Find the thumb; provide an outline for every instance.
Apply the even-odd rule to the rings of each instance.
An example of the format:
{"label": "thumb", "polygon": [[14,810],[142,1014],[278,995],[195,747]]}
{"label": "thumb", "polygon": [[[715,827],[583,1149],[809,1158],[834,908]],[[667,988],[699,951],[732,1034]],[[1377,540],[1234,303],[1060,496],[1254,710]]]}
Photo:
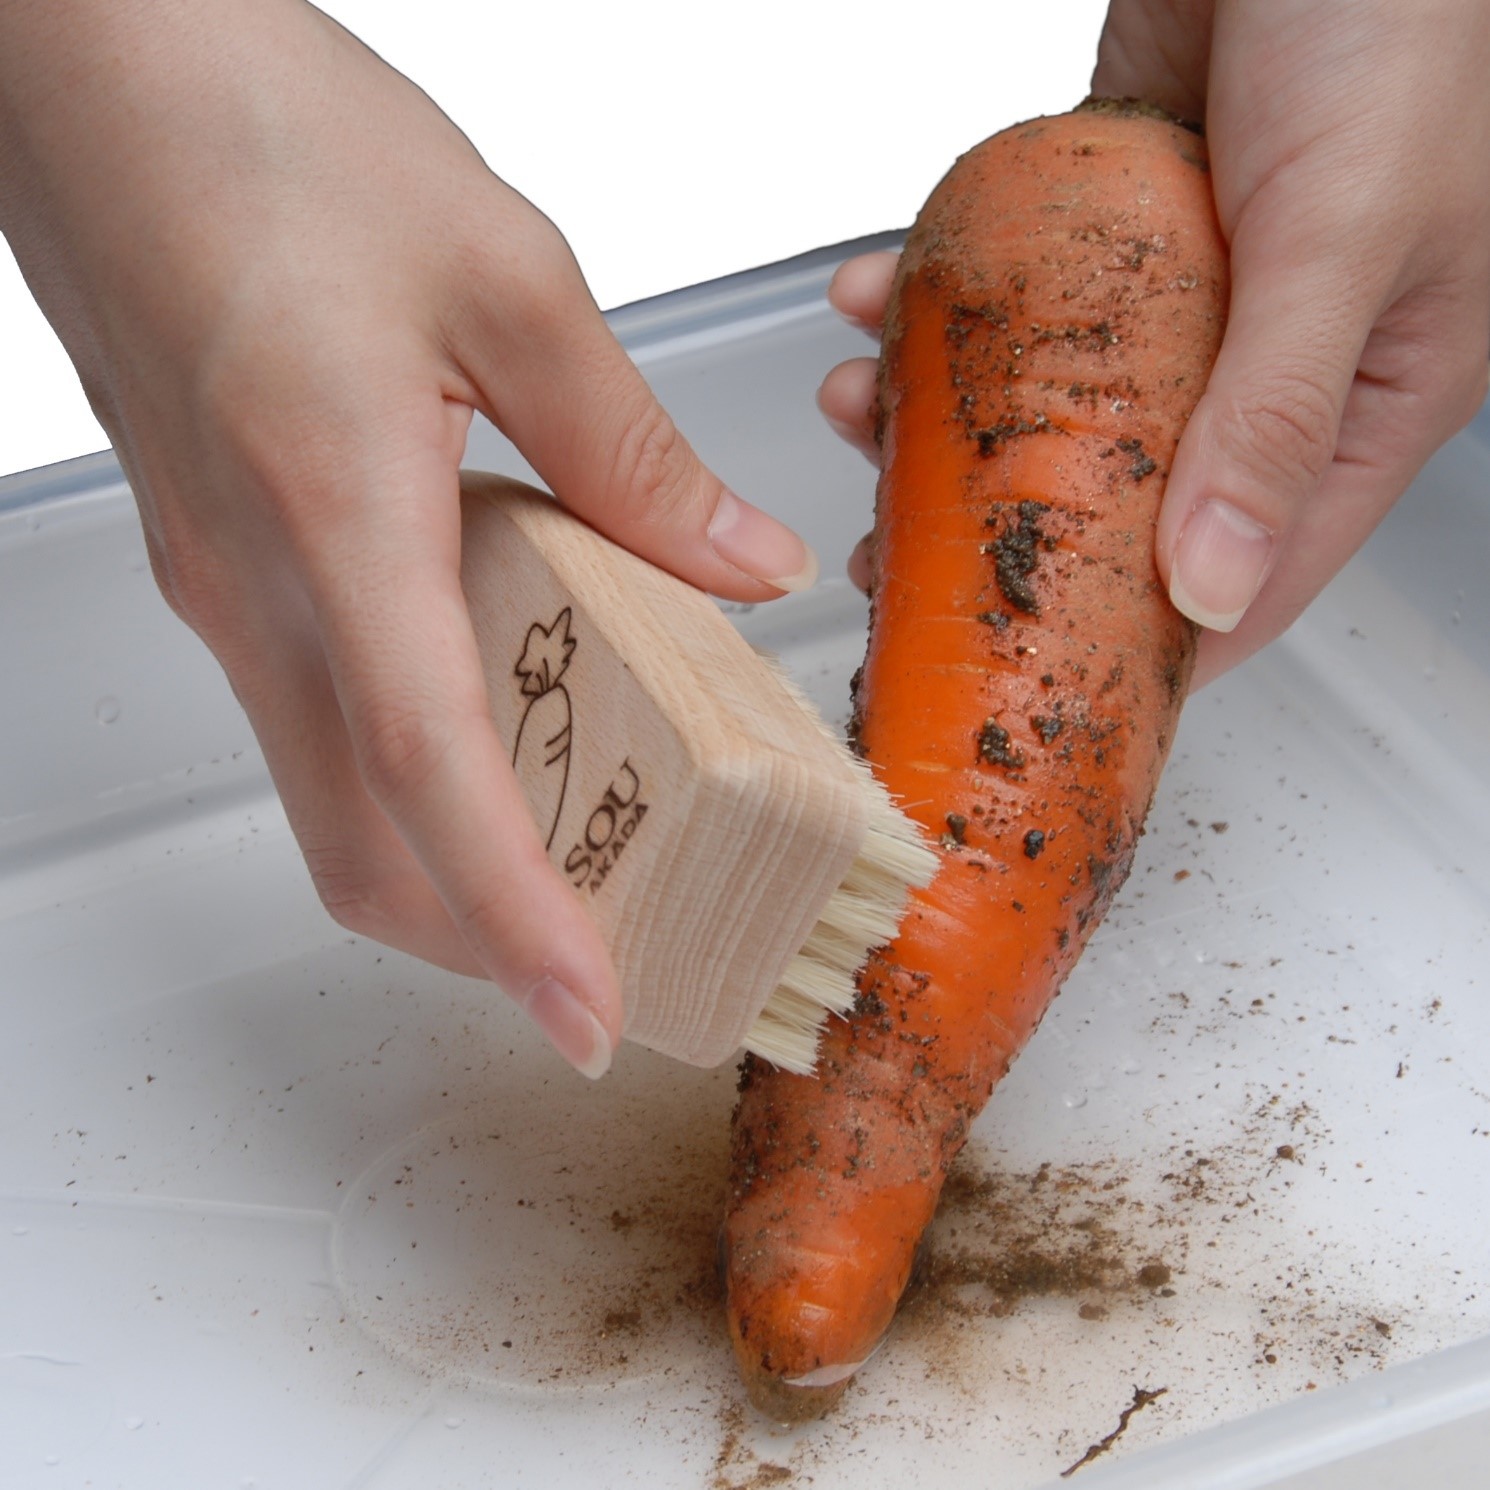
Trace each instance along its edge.
{"label": "thumb", "polygon": [[487,412],[564,504],[624,547],[718,596],[757,601],[812,585],[819,569],[813,552],[793,530],[729,490],[694,452],[605,322],[563,240],[555,233],[556,247],[536,285],[529,279],[526,303],[513,308],[510,286],[504,304],[485,312],[473,355],[461,359],[489,405]]}
{"label": "thumb", "polygon": [[1225,633],[1235,628],[1265,583],[1296,519],[1315,494],[1333,458],[1348,395],[1377,308],[1373,297],[1362,297],[1359,267],[1296,255],[1251,261],[1234,247],[1229,323],[1212,374],[1177,448],[1158,524],[1156,559],[1175,607],[1204,627]]}

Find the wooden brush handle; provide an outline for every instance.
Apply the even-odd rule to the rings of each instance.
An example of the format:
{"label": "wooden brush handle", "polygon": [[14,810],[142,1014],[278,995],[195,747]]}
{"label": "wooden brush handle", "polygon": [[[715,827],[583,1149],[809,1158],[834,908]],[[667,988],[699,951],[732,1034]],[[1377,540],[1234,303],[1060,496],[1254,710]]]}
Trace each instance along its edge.
{"label": "wooden brush handle", "polygon": [[626,1037],[695,1065],[717,1065],[735,1052],[862,846],[868,818],[863,789],[839,747],[703,593],[613,544],[543,495],[502,477],[464,473],[462,579],[483,659],[493,720],[508,748],[549,855],[602,926],[626,996]]}

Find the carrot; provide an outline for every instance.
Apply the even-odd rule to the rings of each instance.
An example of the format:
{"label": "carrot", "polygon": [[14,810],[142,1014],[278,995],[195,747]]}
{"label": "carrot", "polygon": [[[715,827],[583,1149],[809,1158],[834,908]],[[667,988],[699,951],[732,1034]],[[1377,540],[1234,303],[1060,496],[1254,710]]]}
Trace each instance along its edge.
{"label": "carrot", "polygon": [[1107,101],[1010,129],[966,154],[935,190],[906,243],[892,294],[880,367],[883,472],[877,494],[870,640],[855,696],[856,743],[890,791],[943,845],[937,878],[913,899],[896,941],[873,954],[860,976],[855,1011],[825,1031],[816,1078],[798,1077],[747,1058],[733,1128],[730,1196],[723,1238],[729,1327],[748,1394],[772,1418],[795,1421],[824,1412],[887,1333],[946,1174],[972,1122],[1035,1028],[1126,875],[1186,692],[1196,634],[1169,603],[1152,560],[1157,509],[1178,437],[1205,383],[1223,331],[1228,275],[1200,137],[1144,106]]}

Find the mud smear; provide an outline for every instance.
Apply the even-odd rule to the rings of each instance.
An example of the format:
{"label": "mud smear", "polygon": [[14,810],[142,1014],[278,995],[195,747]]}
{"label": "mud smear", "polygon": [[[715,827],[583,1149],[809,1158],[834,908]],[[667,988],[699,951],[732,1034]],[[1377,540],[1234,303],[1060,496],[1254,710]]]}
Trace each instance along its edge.
{"label": "mud smear", "polygon": [[1168,1388],[1160,1388],[1151,1390],[1139,1387],[1134,1389],[1132,1401],[1121,1413],[1116,1428],[1097,1442],[1089,1446],[1081,1459],[1061,1472],[1061,1478],[1069,1478],[1079,1469],[1107,1453],[1126,1431],[1133,1416],[1166,1393]]}

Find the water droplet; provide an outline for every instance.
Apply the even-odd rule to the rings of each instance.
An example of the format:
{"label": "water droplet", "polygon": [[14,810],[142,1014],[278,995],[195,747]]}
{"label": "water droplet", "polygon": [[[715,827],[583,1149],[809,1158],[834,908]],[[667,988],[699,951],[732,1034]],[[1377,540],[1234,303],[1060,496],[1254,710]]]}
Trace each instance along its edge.
{"label": "water droplet", "polygon": [[1084,1107],[1088,1100],[1086,1092],[1082,1091],[1062,1093],[1062,1104],[1069,1109],[1078,1109]]}
{"label": "water droplet", "polygon": [[1423,669],[1423,676],[1425,680],[1431,682],[1436,681],[1438,673],[1437,668],[1430,666]]}
{"label": "water droplet", "polygon": [[448,1429],[457,1429],[462,1426],[463,1419],[456,1417],[449,1417],[445,1419],[445,1427]]}
{"label": "water droplet", "polygon": [[1451,613],[1450,620],[1451,624],[1456,626],[1460,624],[1462,619],[1460,611],[1456,609]]}
{"label": "water droplet", "polygon": [[132,1415],[124,1418],[124,1427],[130,1431],[136,1431],[140,1429],[144,1426],[144,1419],[136,1415]]}
{"label": "water droplet", "polygon": [[54,1467],[60,1464],[60,1456],[54,1453],[50,1453],[45,1455],[43,1460],[44,1464],[50,1467]]}
{"label": "water droplet", "polygon": [[121,704],[117,697],[110,695],[99,699],[95,707],[95,714],[97,719],[101,724],[108,725],[117,721],[121,713]]}
{"label": "water droplet", "polygon": [[1122,1073],[1131,1075],[1142,1071],[1142,1064],[1136,1059],[1130,1056],[1123,1059],[1120,1066]]}
{"label": "water droplet", "polygon": [[1212,963],[1215,959],[1213,954],[1207,951],[1198,950],[1193,953],[1194,961],[1199,965],[1203,966]]}
{"label": "water droplet", "polygon": [[11,1235],[18,1237],[22,1237],[29,1234],[29,1227],[24,1225],[16,1225],[11,1227]]}

